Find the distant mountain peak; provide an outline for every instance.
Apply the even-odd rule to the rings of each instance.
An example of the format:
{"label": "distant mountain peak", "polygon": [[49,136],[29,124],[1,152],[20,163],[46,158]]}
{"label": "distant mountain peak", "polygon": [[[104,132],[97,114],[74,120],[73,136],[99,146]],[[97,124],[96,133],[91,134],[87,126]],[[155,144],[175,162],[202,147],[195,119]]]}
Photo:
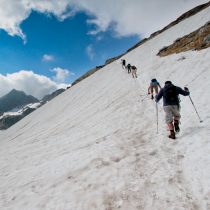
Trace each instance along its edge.
{"label": "distant mountain peak", "polygon": [[15,89],[13,89],[8,93],[5,95],[12,94],[22,94],[27,95],[24,91]]}
{"label": "distant mountain peak", "polygon": [[11,91],[2,97],[0,99],[0,112],[5,112],[20,106],[23,106],[27,104],[32,103],[39,102],[39,100],[34,97],[30,95],[26,95],[24,91],[16,90],[17,89],[12,89]]}

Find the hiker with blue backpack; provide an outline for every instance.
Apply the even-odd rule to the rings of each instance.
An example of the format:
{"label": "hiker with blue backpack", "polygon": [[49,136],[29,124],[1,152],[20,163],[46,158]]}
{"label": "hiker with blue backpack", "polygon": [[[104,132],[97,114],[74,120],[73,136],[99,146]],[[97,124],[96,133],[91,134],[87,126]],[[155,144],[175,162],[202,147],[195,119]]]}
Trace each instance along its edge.
{"label": "hiker with blue backpack", "polygon": [[156,96],[157,95],[159,91],[160,88],[161,90],[161,87],[158,81],[157,82],[157,78],[156,80],[155,78],[151,80],[148,90],[148,95],[151,94],[151,99],[155,99],[154,98],[153,92],[155,91]]}
{"label": "hiker with blue backpack", "polygon": [[155,100],[157,104],[162,97],[163,97],[163,108],[165,112],[165,120],[168,127],[170,131],[169,138],[174,139],[176,138],[175,132],[179,132],[180,131],[179,124],[181,116],[180,113],[180,105],[179,94],[180,94],[184,96],[189,96],[190,94],[189,89],[186,87],[184,87],[184,90],[181,88],[177,86],[173,85],[171,81],[167,81],[166,80],[165,85],[156,96],[156,98]]}

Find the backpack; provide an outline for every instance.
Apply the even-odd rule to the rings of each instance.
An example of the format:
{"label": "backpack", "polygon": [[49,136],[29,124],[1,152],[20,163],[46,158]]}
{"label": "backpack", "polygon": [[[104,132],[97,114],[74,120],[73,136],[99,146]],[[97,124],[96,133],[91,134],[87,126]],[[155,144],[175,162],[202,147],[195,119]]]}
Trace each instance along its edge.
{"label": "backpack", "polygon": [[163,95],[167,102],[177,102],[178,100],[178,95],[176,90],[176,86],[172,85],[169,85],[164,88],[164,91]]}
{"label": "backpack", "polygon": [[152,81],[151,79],[150,86],[158,86],[159,84],[157,80],[156,79],[153,79]]}

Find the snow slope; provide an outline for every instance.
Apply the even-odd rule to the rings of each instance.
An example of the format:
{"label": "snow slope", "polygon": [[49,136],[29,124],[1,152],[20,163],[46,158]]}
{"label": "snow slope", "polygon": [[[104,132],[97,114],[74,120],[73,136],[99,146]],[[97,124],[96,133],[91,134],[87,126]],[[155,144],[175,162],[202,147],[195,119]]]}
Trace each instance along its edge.
{"label": "snow slope", "polygon": [[[135,80],[122,69],[119,61],[113,62],[90,77],[77,84],[34,112],[6,131],[0,133],[0,210],[114,210],[118,209],[127,210],[210,210],[210,123],[210,105],[209,92],[210,82],[209,78],[210,72],[210,48],[198,52],[191,51],[162,58],[156,56],[157,52],[163,47],[172,43],[176,39],[193,31],[200,27],[210,20],[210,7],[185,20],[147,42],[125,56],[126,60],[137,66],[139,78]],[[162,84],[167,80],[172,80],[176,85],[183,86],[188,85],[193,100],[204,122],[200,124],[188,96],[181,98],[182,114],[181,132],[175,141],[168,139],[161,102],[159,106],[159,133],[156,135],[156,120],[155,103],[144,96],[146,94],[149,82],[155,76]],[[178,60],[184,55],[186,60]]]}

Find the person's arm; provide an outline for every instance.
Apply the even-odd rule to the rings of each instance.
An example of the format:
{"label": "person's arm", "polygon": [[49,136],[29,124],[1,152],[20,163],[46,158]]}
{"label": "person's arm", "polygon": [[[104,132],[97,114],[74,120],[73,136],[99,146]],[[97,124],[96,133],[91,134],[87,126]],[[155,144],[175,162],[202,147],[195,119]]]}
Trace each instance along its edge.
{"label": "person's arm", "polygon": [[178,94],[180,94],[184,96],[189,96],[190,94],[188,87],[187,89],[186,87],[184,91],[182,88],[178,87],[177,86],[177,90]]}
{"label": "person's arm", "polygon": [[156,103],[160,102],[159,101],[163,96],[163,89],[161,89],[157,95],[156,94],[155,99]]}

